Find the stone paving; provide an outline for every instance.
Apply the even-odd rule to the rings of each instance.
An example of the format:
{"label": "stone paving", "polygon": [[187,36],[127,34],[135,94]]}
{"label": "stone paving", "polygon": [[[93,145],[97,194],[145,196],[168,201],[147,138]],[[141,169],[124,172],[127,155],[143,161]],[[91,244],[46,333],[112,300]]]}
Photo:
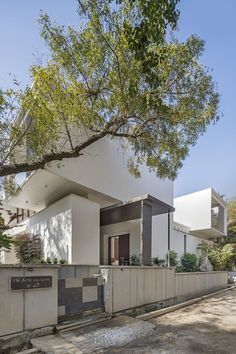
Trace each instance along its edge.
{"label": "stone paving", "polygon": [[139,339],[153,332],[155,328],[154,324],[126,316],[120,316],[115,318],[80,329],[58,335],[53,335],[36,338],[31,341],[34,346],[47,354],[66,354],[95,353],[109,348],[119,348],[139,338]]}

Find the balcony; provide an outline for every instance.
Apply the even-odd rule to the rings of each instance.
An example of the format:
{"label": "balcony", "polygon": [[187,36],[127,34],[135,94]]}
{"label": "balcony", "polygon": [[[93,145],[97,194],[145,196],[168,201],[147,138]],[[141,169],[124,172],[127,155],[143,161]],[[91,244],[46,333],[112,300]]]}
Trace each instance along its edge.
{"label": "balcony", "polygon": [[174,217],[174,221],[190,227],[190,233],[201,238],[210,240],[219,237],[225,236],[227,233],[227,205],[223,198],[215,191],[211,188],[203,190],[193,193],[176,198],[174,204],[176,211]]}
{"label": "balcony", "polygon": [[212,228],[217,230],[220,232],[224,233],[224,218],[225,208],[221,205],[215,202],[214,198],[212,201],[211,214],[211,226]]}

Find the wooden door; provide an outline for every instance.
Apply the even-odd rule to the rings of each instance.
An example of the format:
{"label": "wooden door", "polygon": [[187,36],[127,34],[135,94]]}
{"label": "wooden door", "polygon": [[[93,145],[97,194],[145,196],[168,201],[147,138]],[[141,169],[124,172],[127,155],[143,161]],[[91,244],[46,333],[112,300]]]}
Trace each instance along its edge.
{"label": "wooden door", "polygon": [[127,265],[129,264],[130,250],[130,245],[129,234],[124,234],[126,235],[122,235],[109,237],[108,242],[108,264],[111,265]]}
{"label": "wooden door", "polygon": [[130,248],[129,234],[125,234],[127,235],[123,235],[119,236],[119,264],[122,265],[128,265],[129,263],[130,252],[129,248]]}

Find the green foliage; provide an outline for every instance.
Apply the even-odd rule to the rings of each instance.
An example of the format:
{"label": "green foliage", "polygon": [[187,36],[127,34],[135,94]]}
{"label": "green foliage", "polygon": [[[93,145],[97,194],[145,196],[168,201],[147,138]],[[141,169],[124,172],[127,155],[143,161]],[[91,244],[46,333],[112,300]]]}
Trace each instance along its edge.
{"label": "green foliage", "polygon": [[215,242],[212,244],[204,243],[200,245],[199,244],[199,249],[201,249],[202,253],[207,255],[215,271],[221,271],[231,267],[231,262],[233,258],[233,248],[231,244],[220,244]]}
{"label": "green foliage", "polygon": [[[170,262],[170,266],[172,267],[176,267],[178,264],[178,255],[176,251],[172,250],[169,252]],[[167,261],[168,259],[168,253],[167,255]]]}
{"label": "green foliage", "polygon": [[[129,171],[139,178],[141,164],[145,164],[160,177],[175,178],[184,158],[188,155],[189,147],[197,142],[198,137],[204,132],[209,125],[217,120],[218,102],[219,98],[213,81],[207,69],[200,63],[199,59],[204,49],[204,42],[196,36],[191,36],[184,42],[168,38],[169,30],[175,29],[179,15],[177,8],[178,0],[119,0],[115,1],[95,0],[82,0],[78,2],[79,25],[78,29],[71,27],[64,28],[53,23],[47,14],[41,14],[39,21],[41,29],[41,36],[49,48],[50,58],[45,66],[35,65],[31,68],[31,74],[34,85],[24,92],[16,91],[11,92],[21,107],[21,113],[30,112],[30,117],[22,127],[14,121],[6,123],[7,111],[14,110],[6,93],[1,95],[3,123],[1,127],[0,138],[7,134],[11,148],[7,150],[8,157],[16,164],[10,168],[6,163],[6,149],[1,148],[4,162],[0,170],[0,176],[17,172],[43,168],[48,162],[68,157],[77,157],[85,147],[106,136],[119,140],[123,148],[129,148],[133,153],[129,165]],[[31,152],[25,164],[18,165],[14,157],[18,148],[24,144],[26,139]],[[1,139],[2,143],[7,140]]]}
{"label": "green foliage", "polygon": [[3,248],[10,250],[13,243],[13,238],[7,235],[6,233],[5,226],[5,222],[0,212],[0,249]]}
{"label": "green foliage", "polygon": [[15,252],[17,259],[22,263],[38,263],[40,259],[41,259],[43,254],[42,249],[42,244],[41,239],[39,236],[35,236],[28,233],[25,234],[17,235],[14,240]]}
{"label": "green foliage", "polygon": [[181,258],[181,268],[177,270],[184,272],[193,272],[198,271],[198,264],[197,266],[198,261],[197,256],[194,254],[189,253],[185,253]]}
{"label": "green foliage", "polygon": [[133,266],[139,266],[141,265],[140,258],[136,255],[134,254],[130,256],[130,265]]}
{"label": "green foliage", "polygon": [[227,241],[229,243],[236,243],[236,198],[232,198],[228,203],[227,208],[228,215],[228,219],[227,236],[228,236]]}
{"label": "green foliage", "polygon": [[10,250],[12,245],[13,241],[12,237],[9,236],[1,232],[0,233],[0,249],[3,248],[8,249],[6,250]]}
{"label": "green foliage", "polygon": [[19,186],[17,184],[15,180],[15,178],[11,178],[14,176],[9,177],[9,176],[7,177],[2,179],[1,183],[4,190],[6,194],[6,195],[17,196],[18,194],[21,190]]}
{"label": "green foliage", "polygon": [[47,265],[48,264],[52,264],[52,261],[50,257],[47,257],[46,260]]}
{"label": "green foliage", "polygon": [[59,263],[62,265],[67,263],[68,262],[64,259],[60,259]]}
{"label": "green foliage", "polygon": [[53,259],[53,264],[58,264],[58,259],[56,258]]}
{"label": "green foliage", "polygon": [[162,267],[166,266],[166,260],[164,259],[159,259],[158,257],[154,257],[153,259],[152,257],[152,264],[157,266]]}

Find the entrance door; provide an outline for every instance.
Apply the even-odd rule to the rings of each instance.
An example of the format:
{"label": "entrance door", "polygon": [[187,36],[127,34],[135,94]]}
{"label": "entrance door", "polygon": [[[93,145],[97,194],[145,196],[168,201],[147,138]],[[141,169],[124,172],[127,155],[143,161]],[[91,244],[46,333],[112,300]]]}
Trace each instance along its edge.
{"label": "entrance door", "polygon": [[129,234],[124,234],[126,235],[122,235],[109,237],[108,244],[108,264],[111,265],[129,265],[129,255],[130,253],[129,248],[130,238]]}

